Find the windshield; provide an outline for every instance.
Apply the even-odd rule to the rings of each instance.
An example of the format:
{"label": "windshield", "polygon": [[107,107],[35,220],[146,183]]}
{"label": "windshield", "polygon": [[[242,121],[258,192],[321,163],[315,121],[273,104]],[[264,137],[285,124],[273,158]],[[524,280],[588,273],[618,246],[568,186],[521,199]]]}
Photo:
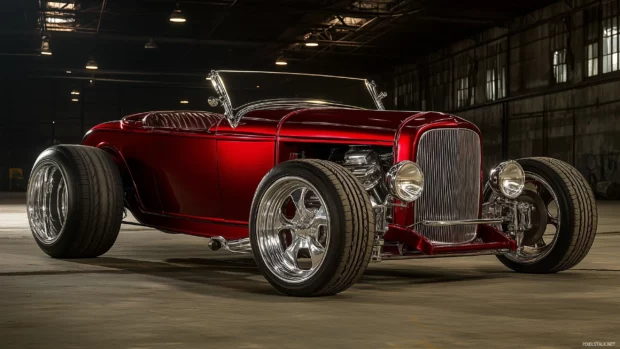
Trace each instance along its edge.
{"label": "windshield", "polygon": [[217,71],[230,101],[231,107],[235,110],[260,102],[272,100],[298,102],[320,103],[329,102],[336,104],[367,109],[377,109],[377,105],[368,84],[365,79],[319,75],[288,73],[266,72]]}

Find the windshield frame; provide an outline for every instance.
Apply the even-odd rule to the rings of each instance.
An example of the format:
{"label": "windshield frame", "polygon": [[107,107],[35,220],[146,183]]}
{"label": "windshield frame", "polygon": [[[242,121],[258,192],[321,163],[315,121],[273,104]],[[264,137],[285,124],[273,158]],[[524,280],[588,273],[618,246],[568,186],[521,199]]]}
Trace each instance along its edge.
{"label": "windshield frame", "polygon": [[[385,97],[386,93],[378,93],[375,82],[360,78],[317,74],[298,73],[286,72],[258,71],[222,70],[212,70],[207,79],[210,80],[218,96],[217,101],[224,109],[224,114],[230,124],[233,128],[237,127],[243,115],[252,110],[265,108],[277,102],[276,104],[287,101],[292,105],[302,105],[306,107],[327,108],[366,109],[361,107],[340,104],[331,101],[314,99],[298,99],[262,100],[258,100],[233,108],[230,97],[226,89],[225,83],[219,73],[257,73],[268,74],[291,75],[336,78],[358,80],[364,83],[370,95],[373,100],[377,110],[385,110],[384,106],[381,99]],[[211,97],[209,102],[211,105]]]}

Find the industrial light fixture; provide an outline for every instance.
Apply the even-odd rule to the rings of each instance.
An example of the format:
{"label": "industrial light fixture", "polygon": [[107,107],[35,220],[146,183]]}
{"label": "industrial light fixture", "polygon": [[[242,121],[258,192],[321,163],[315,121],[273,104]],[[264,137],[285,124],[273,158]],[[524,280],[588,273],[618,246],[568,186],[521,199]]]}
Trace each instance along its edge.
{"label": "industrial light fixture", "polygon": [[78,90],[72,90],[70,94],[73,95],[80,95],[80,91]]}
{"label": "industrial light fixture", "polygon": [[73,102],[77,102],[80,100],[77,98],[72,98],[71,101]]}
{"label": "industrial light fixture", "polygon": [[52,54],[49,37],[47,36],[43,36],[42,38],[41,47],[41,51],[40,49],[41,55],[52,55]]}
{"label": "industrial light fixture", "polygon": [[187,100],[182,100],[181,99],[180,104],[189,104],[189,101]]}
{"label": "industrial light fixture", "polygon": [[66,74],[70,74],[73,72],[71,70],[67,70],[66,73]]}
{"label": "industrial light fixture", "polygon": [[145,49],[157,49],[157,45],[153,39],[154,38],[150,38],[149,40],[144,46]]}
{"label": "industrial light fixture", "polygon": [[89,59],[86,64],[85,68],[91,70],[97,70],[98,68],[97,62],[92,58],[89,58]]}
{"label": "industrial light fixture", "polygon": [[318,47],[319,45],[318,40],[318,36],[315,34],[309,33],[304,36],[305,44],[306,47]]}
{"label": "industrial light fixture", "polygon": [[50,17],[46,17],[46,22],[50,24],[62,24],[73,23],[75,22],[75,18],[68,17],[64,16],[48,16]]}
{"label": "industrial light fixture", "polygon": [[281,56],[277,58],[275,62],[276,65],[285,66],[288,64],[286,60],[285,60],[283,56]]}
{"label": "industrial light fixture", "polygon": [[47,9],[56,9],[69,10],[73,10],[75,9],[75,5],[73,3],[69,2],[56,2],[50,1],[46,2]]}
{"label": "industrial light fixture", "polygon": [[170,22],[178,23],[182,23],[186,22],[186,18],[183,14],[179,7],[179,5],[177,1],[176,8],[173,12],[172,11],[169,21],[170,19]]}

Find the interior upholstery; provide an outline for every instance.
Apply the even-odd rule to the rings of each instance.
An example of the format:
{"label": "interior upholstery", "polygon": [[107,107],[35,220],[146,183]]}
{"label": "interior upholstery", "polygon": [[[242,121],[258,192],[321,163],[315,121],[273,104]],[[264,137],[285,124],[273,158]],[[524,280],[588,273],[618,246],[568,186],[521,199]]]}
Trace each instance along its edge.
{"label": "interior upholstery", "polygon": [[168,111],[164,112],[152,112],[144,118],[143,125],[148,127],[165,128],[184,130],[190,130],[203,131],[208,130],[222,119],[222,115],[213,113],[196,111]]}

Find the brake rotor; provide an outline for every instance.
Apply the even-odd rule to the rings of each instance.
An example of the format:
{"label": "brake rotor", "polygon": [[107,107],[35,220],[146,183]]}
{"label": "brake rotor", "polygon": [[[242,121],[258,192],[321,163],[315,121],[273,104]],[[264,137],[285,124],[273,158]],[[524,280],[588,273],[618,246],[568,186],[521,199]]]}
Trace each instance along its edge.
{"label": "brake rotor", "polygon": [[532,246],[541,239],[546,230],[548,217],[547,206],[541,196],[536,193],[536,192],[528,190],[524,190],[522,194],[516,199],[519,201],[528,203],[533,205],[534,209],[531,214],[531,219],[532,227],[524,232],[523,241],[522,240],[523,245]]}

